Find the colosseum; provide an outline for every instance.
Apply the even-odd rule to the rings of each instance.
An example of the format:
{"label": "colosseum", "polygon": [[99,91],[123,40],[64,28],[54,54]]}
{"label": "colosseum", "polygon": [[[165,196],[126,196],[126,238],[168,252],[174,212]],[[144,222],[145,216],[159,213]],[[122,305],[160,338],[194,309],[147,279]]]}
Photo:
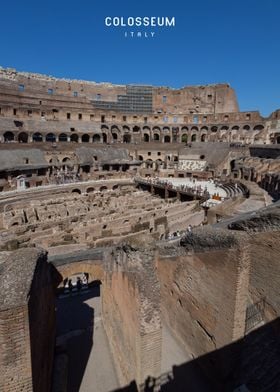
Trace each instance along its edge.
{"label": "colosseum", "polygon": [[0,68],[0,391],[7,392],[137,392],[161,391],[190,392],[280,392],[280,348],[279,333],[280,296],[279,292],[280,272],[280,109],[263,118],[258,111],[240,112],[235,90],[227,84],[189,86],[177,89],[144,85],[119,85],[64,79]]}

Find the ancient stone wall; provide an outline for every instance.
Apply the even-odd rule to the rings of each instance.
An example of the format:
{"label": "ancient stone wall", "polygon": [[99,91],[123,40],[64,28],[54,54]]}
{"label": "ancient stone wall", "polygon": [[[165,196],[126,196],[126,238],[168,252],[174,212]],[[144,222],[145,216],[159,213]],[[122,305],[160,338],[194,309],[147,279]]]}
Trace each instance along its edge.
{"label": "ancient stone wall", "polygon": [[102,314],[104,326],[111,346],[112,352],[122,386],[135,380],[141,391],[148,375],[156,378],[160,376],[161,366],[161,332],[159,286],[153,266],[153,256],[146,254],[146,259],[142,259],[144,254],[128,247],[116,251],[110,264],[111,271],[107,271],[102,294]]}
{"label": "ancient stone wall", "polygon": [[0,323],[0,390],[4,392],[18,391],[31,392],[50,392],[50,387],[53,356],[55,327],[54,322],[54,282],[58,282],[58,275],[52,275],[52,270],[46,259],[46,253],[41,251],[28,249],[12,253],[2,265],[1,272]]}
{"label": "ancient stone wall", "polygon": [[[225,346],[238,339],[244,335],[249,271],[249,260],[247,248],[234,235],[203,229],[197,229],[195,233],[189,235],[183,245],[187,249],[169,249],[160,251],[157,258],[157,268],[161,286],[162,312],[165,321],[177,338],[190,353],[196,358]],[[220,358],[216,364],[207,363],[209,367],[216,366],[225,376],[232,365],[232,358],[228,356],[227,358]]]}

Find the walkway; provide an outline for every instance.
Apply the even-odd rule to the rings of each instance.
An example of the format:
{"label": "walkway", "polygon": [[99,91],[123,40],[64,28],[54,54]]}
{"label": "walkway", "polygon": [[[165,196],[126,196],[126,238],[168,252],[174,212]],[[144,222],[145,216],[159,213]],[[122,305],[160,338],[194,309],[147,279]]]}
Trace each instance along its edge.
{"label": "walkway", "polygon": [[99,288],[96,288],[87,293],[57,300],[57,325],[59,340],[60,344],[66,343],[68,358],[69,356],[68,371],[68,387],[67,392],[107,392],[117,389],[119,386],[106,335],[101,320],[101,302],[99,294]]}

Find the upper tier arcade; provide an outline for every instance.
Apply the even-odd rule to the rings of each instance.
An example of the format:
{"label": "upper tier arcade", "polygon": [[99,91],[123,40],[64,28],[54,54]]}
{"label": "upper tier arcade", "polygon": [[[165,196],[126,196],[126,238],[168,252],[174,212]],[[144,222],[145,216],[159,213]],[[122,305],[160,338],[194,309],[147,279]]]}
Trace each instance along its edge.
{"label": "upper tier arcade", "polygon": [[178,114],[185,114],[206,113],[210,114],[239,112],[238,104],[235,92],[228,84],[216,84],[184,87],[180,89],[174,89],[166,87],[161,87],[134,85],[116,85],[109,83],[98,83],[86,81],[61,79],[44,75],[21,72],[11,69],[0,68],[0,102],[12,102],[35,106],[39,105],[60,107],[64,107],[66,102],[73,107],[88,104],[91,108],[128,113],[137,113],[150,114],[155,113]]}

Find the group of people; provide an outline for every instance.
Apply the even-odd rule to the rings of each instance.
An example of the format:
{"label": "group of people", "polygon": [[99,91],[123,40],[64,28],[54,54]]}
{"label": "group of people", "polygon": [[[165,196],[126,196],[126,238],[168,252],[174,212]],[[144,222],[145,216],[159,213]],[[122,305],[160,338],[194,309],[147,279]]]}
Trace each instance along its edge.
{"label": "group of people", "polygon": [[193,228],[191,224],[189,224],[186,230],[187,231],[181,232],[178,230],[175,232],[167,234],[167,235],[166,239],[169,240],[173,240],[178,239],[184,235],[187,234],[191,234],[193,230]]}
{"label": "group of people", "polygon": [[143,180],[146,182],[153,185],[160,185],[165,186],[169,189],[178,191],[188,192],[201,196],[205,196],[209,198],[210,198],[210,195],[208,191],[207,186],[204,187],[204,190],[200,184],[196,184],[196,180],[194,178],[192,181],[194,186],[190,186],[185,184],[178,185],[174,185],[171,181],[165,180],[163,180],[158,177],[148,177]]}
{"label": "group of people", "polygon": [[58,172],[54,173],[50,182],[56,184],[56,185],[63,184],[73,183],[76,182],[81,181],[82,177],[78,174],[73,172],[64,172],[56,171]]}
{"label": "group of people", "polygon": [[88,279],[89,277],[87,273],[84,273],[81,278],[79,275],[76,279],[76,282],[75,282],[71,279],[66,278],[63,283],[64,283],[64,289],[65,293],[70,292],[70,293],[75,290],[75,291],[79,291],[88,287]]}

